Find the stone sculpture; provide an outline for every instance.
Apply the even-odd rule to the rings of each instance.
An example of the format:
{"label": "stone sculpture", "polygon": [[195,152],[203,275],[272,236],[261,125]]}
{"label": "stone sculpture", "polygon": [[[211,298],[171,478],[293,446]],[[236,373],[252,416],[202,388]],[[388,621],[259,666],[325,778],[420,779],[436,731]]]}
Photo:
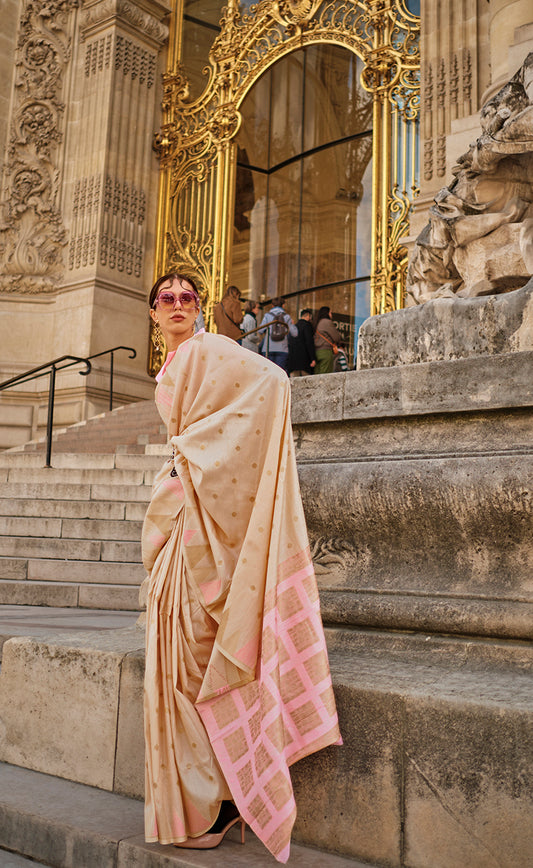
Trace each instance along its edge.
{"label": "stone sculpture", "polygon": [[459,159],[453,170],[454,181],[439,192],[430,211],[430,220],[418,237],[408,272],[407,287],[407,304],[411,305],[442,297],[471,298],[502,293],[525,286],[533,270],[533,51],[513,77],[481,110],[481,135]]}

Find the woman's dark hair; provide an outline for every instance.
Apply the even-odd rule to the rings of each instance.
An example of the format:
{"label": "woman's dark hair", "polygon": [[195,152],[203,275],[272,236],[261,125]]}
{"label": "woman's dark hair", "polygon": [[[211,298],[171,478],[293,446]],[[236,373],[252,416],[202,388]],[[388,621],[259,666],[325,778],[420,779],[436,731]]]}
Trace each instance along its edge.
{"label": "woman's dark hair", "polygon": [[192,277],[183,273],[169,273],[158,278],[151,290],[149,297],[149,304],[150,308],[154,308],[155,301],[159,292],[160,287],[166,282],[176,280],[181,284],[185,281],[189,284],[196,295],[198,299],[198,306],[200,303],[200,299],[197,287]]}
{"label": "woman's dark hair", "polygon": [[251,314],[252,312],[258,304],[258,302],[254,299],[250,299],[246,301],[244,308],[244,314]]}
{"label": "woman's dark hair", "polygon": [[315,315],[313,319],[313,327],[315,331],[320,321],[325,318],[329,319],[329,315],[331,308],[328,306],[322,306]]}

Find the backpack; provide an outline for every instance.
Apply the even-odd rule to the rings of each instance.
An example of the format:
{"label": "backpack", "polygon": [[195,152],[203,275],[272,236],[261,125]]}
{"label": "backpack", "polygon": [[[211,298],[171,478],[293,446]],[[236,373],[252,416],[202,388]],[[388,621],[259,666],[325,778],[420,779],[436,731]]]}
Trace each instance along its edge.
{"label": "backpack", "polygon": [[273,323],[270,328],[270,340],[274,342],[281,342],[286,337],[288,330],[284,317],[284,314],[278,314],[274,316]]}

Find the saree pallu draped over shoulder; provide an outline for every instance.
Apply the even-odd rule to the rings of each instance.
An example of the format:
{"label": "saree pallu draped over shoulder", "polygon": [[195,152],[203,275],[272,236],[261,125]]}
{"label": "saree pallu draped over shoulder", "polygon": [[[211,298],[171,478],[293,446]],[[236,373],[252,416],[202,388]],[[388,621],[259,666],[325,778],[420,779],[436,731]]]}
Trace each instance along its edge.
{"label": "saree pallu draped over shoulder", "polygon": [[282,369],[222,336],[200,333],[180,346],[164,372],[156,392],[156,402],[167,427],[174,454],[157,475],[143,530],[143,560],[150,574],[147,607],[145,702],[146,771],[145,839],[170,844],[205,833],[215,821],[222,799],[233,799],[246,822],[280,862],[287,861],[296,812],[289,770],[290,764],[330,744],[341,744],[313,569],[299,489],[290,420],[290,383]]}

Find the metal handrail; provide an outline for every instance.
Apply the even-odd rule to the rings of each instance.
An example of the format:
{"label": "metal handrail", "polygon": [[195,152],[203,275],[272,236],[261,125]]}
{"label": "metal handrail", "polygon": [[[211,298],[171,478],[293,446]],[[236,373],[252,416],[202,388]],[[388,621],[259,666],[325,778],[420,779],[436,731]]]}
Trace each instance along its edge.
{"label": "metal handrail", "polygon": [[[0,391],[48,375],[50,376],[49,387],[46,444],[46,466],[50,468],[51,462],[54,405],[55,399],[55,384],[57,372],[78,364],[84,364],[87,369],[77,372],[83,376],[88,376],[92,369],[91,360],[107,354],[111,354],[110,373],[110,394],[109,409],[112,410],[113,400],[114,353],[119,350],[126,350],[130,352],[129,358],[136,358],[136,349],[124,346],[118,346],[85,358],[68,355],[64,355],[0,383]],[[61,365],[59,363],[69,360],[67,364]]]}
{"label": "metal handrail", "polygon": [[137,356],[136,350],[130,347],[122,346],[115,346],[117,347],[86,357],[89,359],[93,359],[107,354],[111,354],[110,365],[110,374],[109,397],[109,410],[113,410],[113,388],[114,366],[114,352],[121,350],[126,350],[130,352],[129,358],[132,359]]}

